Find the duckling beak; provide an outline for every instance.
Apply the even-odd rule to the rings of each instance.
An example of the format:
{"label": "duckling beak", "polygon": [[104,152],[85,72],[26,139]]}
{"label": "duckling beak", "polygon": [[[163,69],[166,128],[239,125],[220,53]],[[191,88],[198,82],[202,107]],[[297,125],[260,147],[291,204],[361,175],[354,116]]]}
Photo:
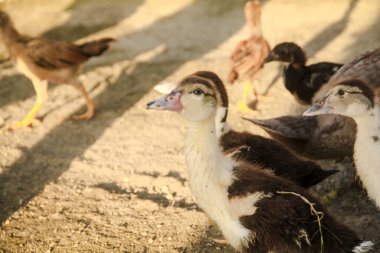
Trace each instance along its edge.
{"label": "duckling beak", "polygon": [[334,108],[330,105],[329,96],[330,95],[326,95],[322,100],[316,103],[305,111],[303,114],[303,116],[311,116],[325,114],[333,113],[334,112]]}
{"label": "duckling beak", "polygon": [[268,53],[270,54],[264,59],[264,63],[268,63],[274,61],[275,59],[272,53]]}
{"label": "duckling beak", "polygon": [[165,110],[178,112],[182,111],[183,105],[182,107],[181,99],[182,93],[183,92],[174,90],[174,91],[155,100],[148,103],[147,102],[146,109],[148,109]]}

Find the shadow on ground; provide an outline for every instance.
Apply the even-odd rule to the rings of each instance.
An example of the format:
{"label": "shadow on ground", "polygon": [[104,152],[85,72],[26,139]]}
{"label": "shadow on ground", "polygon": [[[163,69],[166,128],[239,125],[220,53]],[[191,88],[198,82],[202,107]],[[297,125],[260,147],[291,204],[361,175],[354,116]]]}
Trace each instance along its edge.
{"label": "shadow on ground", "polygon": [[[193,27],[191,36],[199,38],[198,42],[204,46],[193,49],[191,57],[162,65],[158,63],[142,63],[137,65],[131,75],[124,74],[116,81],[95,98],[99,110],[97,116],[90,124],[67,121],[53,129],[40,141],[29,150],[23,154],[21,158],[0,175],[0,223],[4,222],[9,216],[21,207],[27,204],[29,200],[43,190],[45,185],[57,179],[63,172],[67,170],[74,159],[83,155],[84,151],[92,145],[114,121],[135,104],[152,86],[172,73],[188,60],[197,59],[223,42],[244,25],[244,19],[240,16],[232,16],[230,10],[231,4],[215,6],[212,0],[206,1],[196,1],[184,9],[168,17],[163,18],[145,29],[128,35],[127,39],[131,40],[136,39],[145,40],[144,34],[150,34],[155,30],[160,30],[163,38],[173,38],[173,31],[166,30],[165,26],[169,23],[178,23],[186,22]],[[206,11],[210,12],[210,8],[214,8],[216,15],[222,17],[226,23],[230,23],[230,26],[219,33],[213,32],[220,27],[218,22],[210,24],[207,31],[196,28],[204,25],[200,17]],[[173,39],[169,39],[166,46],[169,50],[180,46],[180,41]],[[175,36],[189,36],[187,29],[181,29]],[[213,34],[213,43],[205,42],[208,38],[205,34]],[[158,46],[164,41],[157,41],[156,44],[150,45],[153,49]],[[241,22],[229,22],[225,19],[238,20]],[[69,139],[64,136],[73,135]],[[136,56],[142,52],[136,52]],[[112,111],[112,113],[102,114]]]}

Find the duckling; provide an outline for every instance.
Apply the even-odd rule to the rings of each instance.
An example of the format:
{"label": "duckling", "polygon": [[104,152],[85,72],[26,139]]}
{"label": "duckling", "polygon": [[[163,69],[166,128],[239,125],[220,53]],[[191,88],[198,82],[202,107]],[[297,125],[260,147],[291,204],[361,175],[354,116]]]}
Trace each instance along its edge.
{"label": "duckling", "polygon": [[375,91],[360,80],[348,80],[337,84],[330,89],[324,98],[317,102],[304,113],[305,116],[316,115],[330,113],[342,115],[350,117],[354,119],[357,125],[357,129],[354,147],[354,161],[357,173],[368,193],[368,195],[375,203],[378,208],[380,208],[380,140],[380,87]]}
{"label": "duckling", "polygon": [[[354,120],[346,116],[330,114],[324,115],[317,115],[309,117],[287,116],[271,119],[264,120],[250,119],[251,122],[261,127],[271,135],[275,139],[297,153],[308,158],[315,159],[340,158],[344,156],[352,156],[353,152],[353,147],[355,142],[356,124]],[[326,84],[322,85],[313,97],[313,101],[320,101],[330,89],[336,84],[346,80],[356,79],[361,80],[372,88],[380,87],[379,79],[380,81],[380,47],[371,51],[366,52],[355,57],[343,65],[330,79]]]}
{"label": "duckling", "polygon": [[269,44],[263,36],[261,25],[261,6],[259,1],[248,1],[245,5],[244,9],[246,22],[251,31],[251,37],[246,40],[240,41],[236,46],[230,57],[232,66],[228,75],[228,81],[232,84],[239,79],[246,79],[243,92],[242,98],[238,105],[239,110],[242,112],[249,112],[250,110],[247,105],[247,96],[252,91],[257,102],[259,95],[253,87],[252,82],[257,79],[259,72],[263,65],[264,61],[270,50]]}
{"label": "duckling", "polygon": [[[219,143],[225,154],[231,156],[234,160],[247,162],[264,169],[268,169],[276,175],[292,181],[302,187],[307,188],[312,186],[320,182],[329,176],[339,171],[337,170],[328,170],[322,169],[319,165],[314,162],[299,158],[287,149],[280,145],[277,141],[247,132],[238,132],[232,129],[224,122],[224,129],[217,136]],[[159,92],[165,94],[169,94],[178,85],[174,83],[165,83],[154,86],[154,89]],[[276,152],[276,156],[272,155]]]}
{"label": "duckling", "polygon": [[40,122],[35,118],[47,97],[47,88],[48,82],[64,83],[71,84],[80,91],[85,100],[87,107],[87,111],[83,114],[72,117],[77,120],[88,120],[93,117],[95,109],[95,104],[89,97],[85,88],[77,77],[84,62],[94,56],[99,56],[109,48],[109,44],[115,40],[111,38],[106,38],[77,45],[64,41],[52,41],[41,38],[33,38],[25,35],[21,35],[14,27],[12,21],[7,13],[0,10],[0,32],[7,50],[14,64],[18,70],[32,81],[36,94],[36,103],[32,109],[23,120],[12,125],[12,129],[38,124]]}
{"label": "duckling", "polygon": [[296,99],[301,104],[311,104],[313,97],[323,84],[327,83],[332,75],[334,75],[343,65],[343,64],[328,62],[322,62],[305,66],[306,64],[307,58],[305,53],[300,46],[292,42],[285,42],[277,45],[271,50],[264,63],[268,63],[274,61],[278,61],[287,63],[284,69],[284,83],[286,88]]}
{"label": "duckling", "polygon": [[312,253],[327,252],[368,252],[374,244],[369,241],[362,241],[353,230],[336,221],[318,201],[300,187],[285,179],[272,174],[266,170],[243,161],[239,162],[224,153],[218,139],[226,129],[226,119],[228,111],[228,99],[226,91],[222,82],[217,75],[211,72],[200,71],[185,77],[171,93],[147,104],[147,108],[174,111],[179,113],[185,120],[188,126],[188,132],[185,144],[185,154],[190,188],[199,205],[212,220],[218,225],[227,241],[239,252],[271,252],[294,253],[308,252]]}

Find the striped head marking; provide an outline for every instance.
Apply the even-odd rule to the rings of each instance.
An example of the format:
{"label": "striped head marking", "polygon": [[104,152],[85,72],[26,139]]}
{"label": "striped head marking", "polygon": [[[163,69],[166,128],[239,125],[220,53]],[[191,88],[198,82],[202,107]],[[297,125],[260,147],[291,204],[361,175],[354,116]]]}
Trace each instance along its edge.
{"label": "striped head marking", "polygon": [[223,83],[217,75],[212,72],[204,71],[198,71],[184,78],[171,93],[157,100],[148,103],[147,108],[152,109],[157,109],[177,111],[186,119],[190,121],[202,121],[212,117],[218,117],[217,121],[225,122],[227,116],[228,100],[227,93],[223,84]]}
{"label": "striped head marking", "polygon": [[334,85],[321,101],[318,102],[303,115],[314,115],[318,114],[331,113],[338,114],[354,118],[360,116],[367,114],[374,108],[375,100],[375,96],[373,91],[366,85],[362,81],[358,80],[350,80]]}
{"label": "striped head marking", "polygon": [[[182,90],[182,101],[183,107],[182,116],[191,121],[199,121],[204,120],[210,117],[218,117],[221,118],[216,120],[226,122],[228,103],[228,98],[227,93],[222,81],[220,79],[215,73],[206,71],[198,71],[186,77],[182,80],[177,88]],[[223,111],[223,113],[219,112]]]}

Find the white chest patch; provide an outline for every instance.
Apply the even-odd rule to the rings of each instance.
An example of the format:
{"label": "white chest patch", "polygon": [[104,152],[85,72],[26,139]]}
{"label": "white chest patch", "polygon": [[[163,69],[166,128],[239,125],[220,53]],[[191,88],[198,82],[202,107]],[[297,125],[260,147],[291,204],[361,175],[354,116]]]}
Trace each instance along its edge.
{"label": "white chest patch", "polygon": [[368,193],[368,196],[375,202],[377,207],[380,208],[380,130],[375,127],[366,126],[361,125],[359,121],[358,126],[358,131],[355,143],[354,150],[354,154],[355,166],[357,170],[357,173],[361,180]]}
{"label": "white chest patch", "polygon": [[248,200],[243,201],[241,206],[233,207],[234,199],[231,203],[228,198],[228,188],[233,180],[233,176],[232,171],[234,164],[232,160],[223,156],[215,143],[207,138],[197,138],[202,141],[198,143],[192,139],[188,139],[185,149],[185,154],[188,171],[189,184],[192,192],[196,199],[198,204],[212,220],[216,222],[225,237],[234,248],[238,249],[247,244],[251,235],[250,231],[243,226],[239,221],[238,213],[254,213],[254,208],[248,208]]}

